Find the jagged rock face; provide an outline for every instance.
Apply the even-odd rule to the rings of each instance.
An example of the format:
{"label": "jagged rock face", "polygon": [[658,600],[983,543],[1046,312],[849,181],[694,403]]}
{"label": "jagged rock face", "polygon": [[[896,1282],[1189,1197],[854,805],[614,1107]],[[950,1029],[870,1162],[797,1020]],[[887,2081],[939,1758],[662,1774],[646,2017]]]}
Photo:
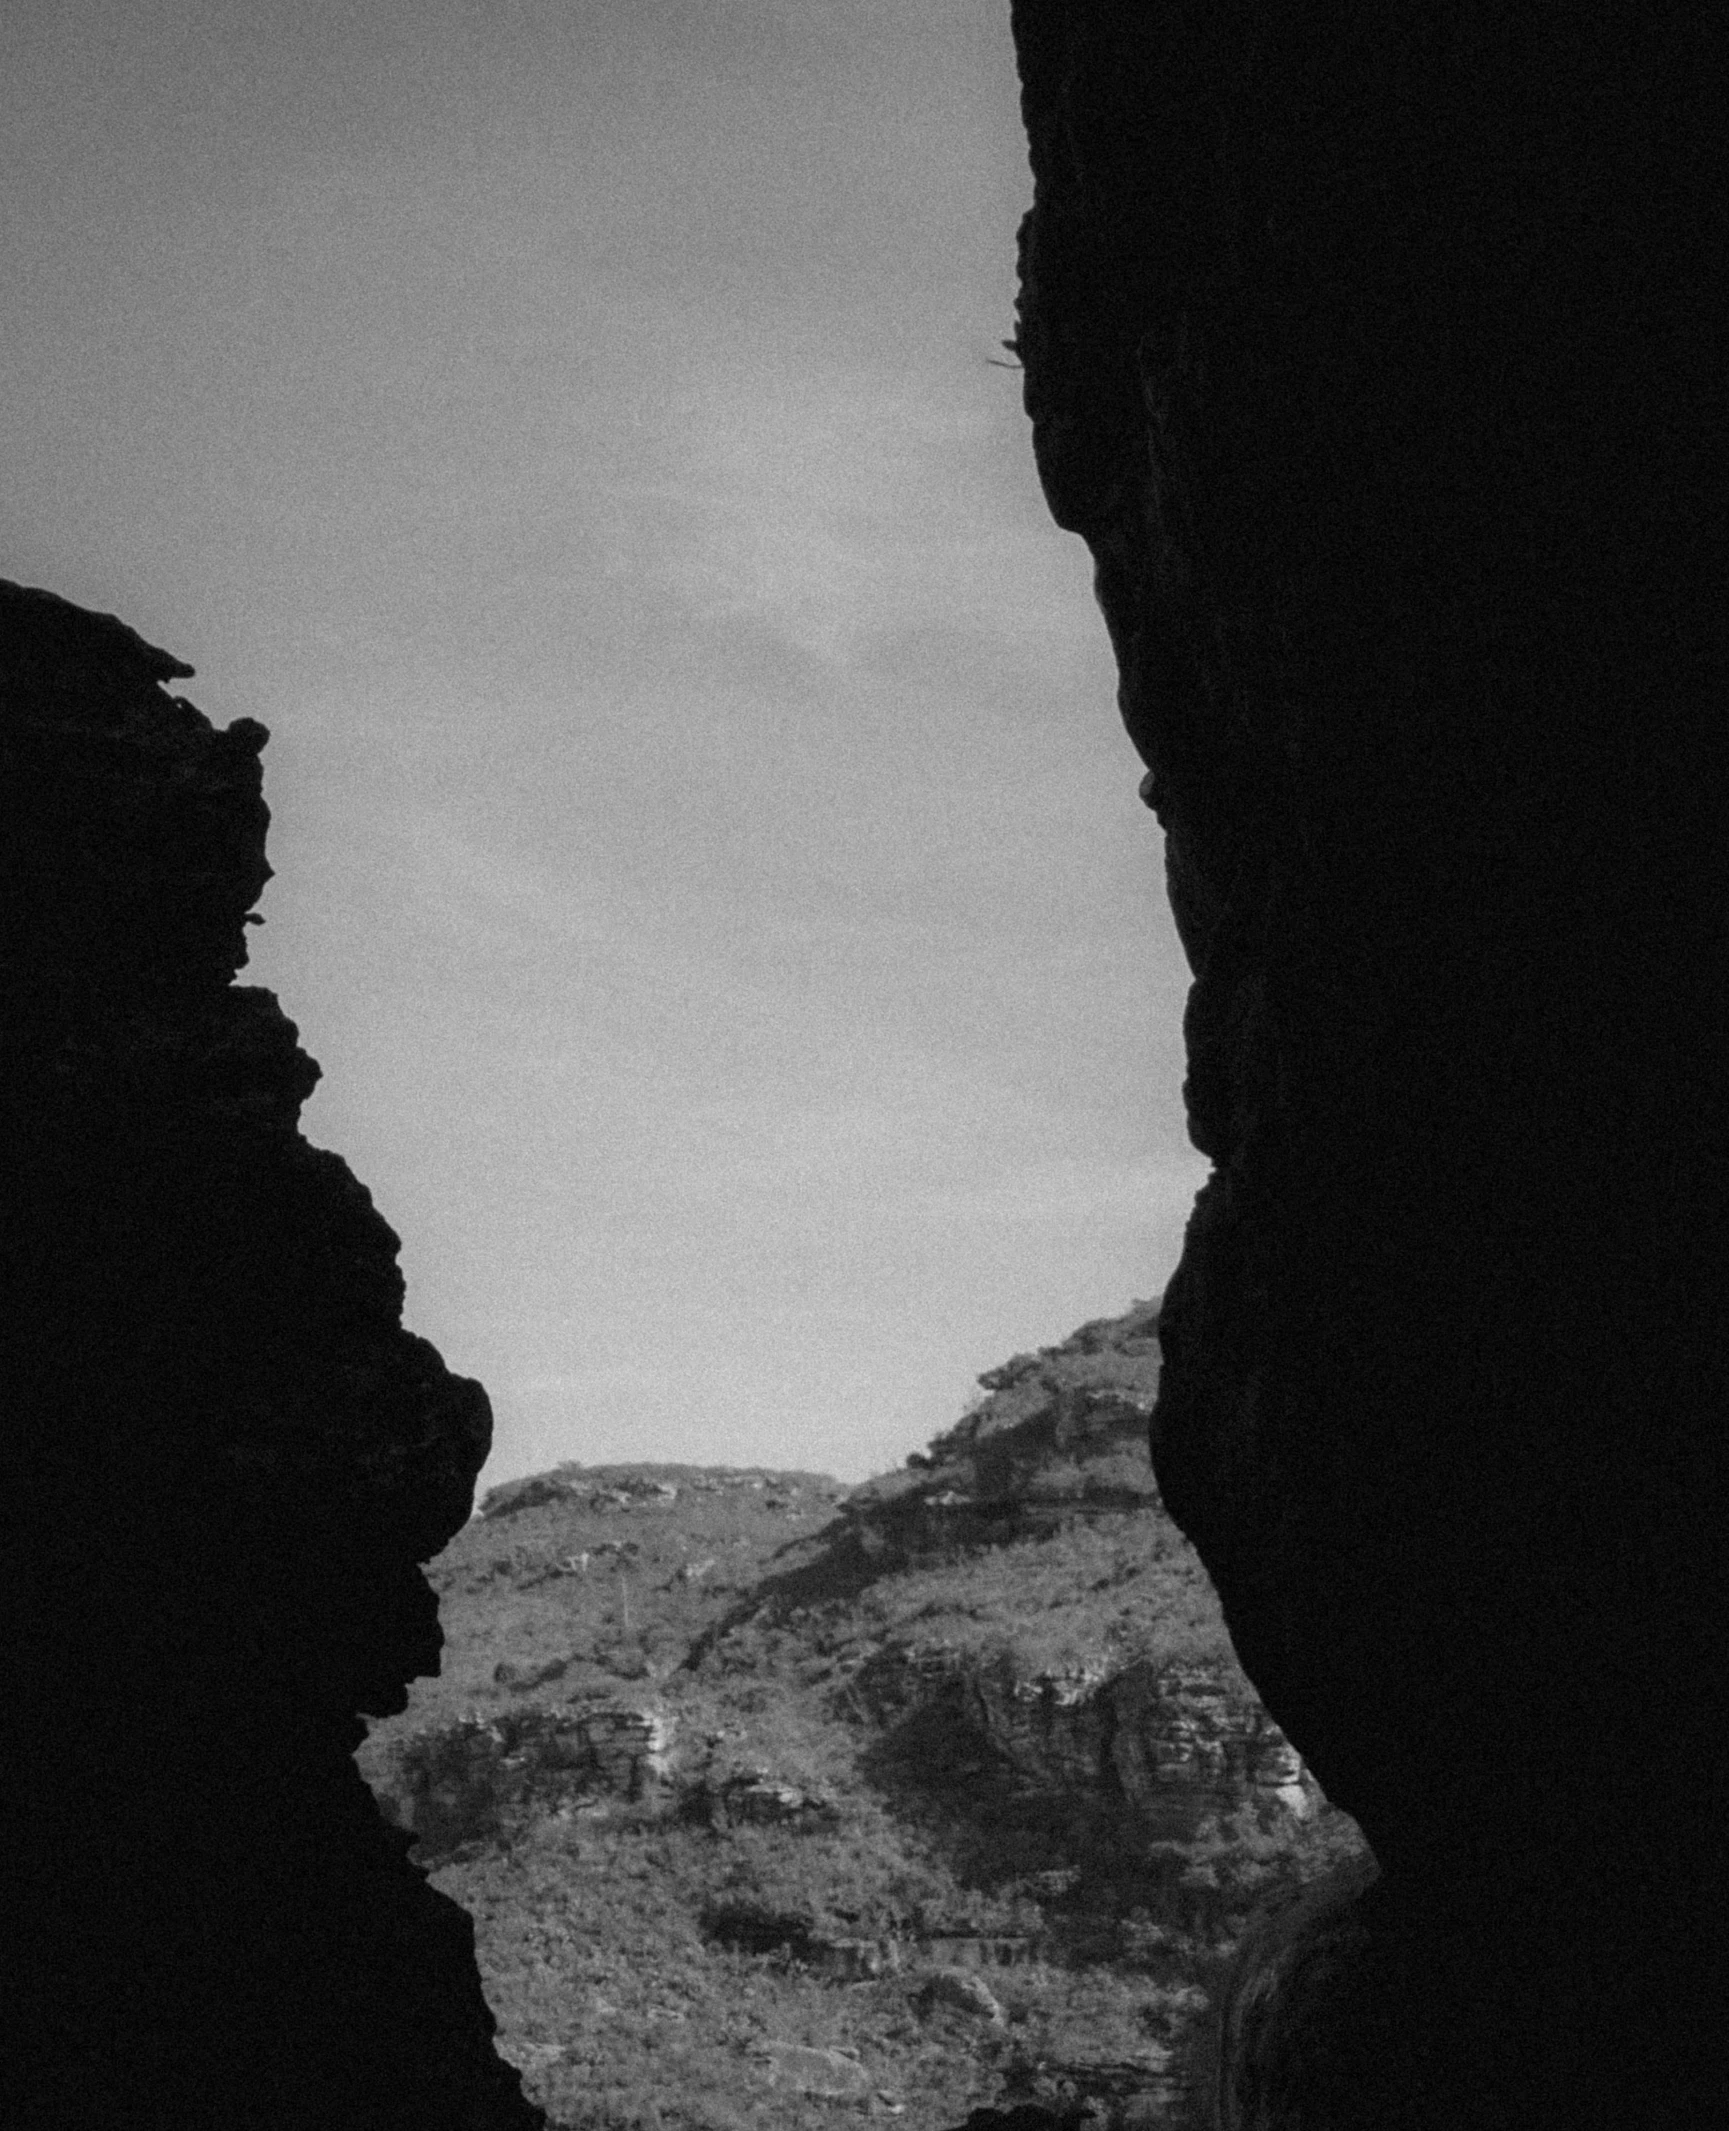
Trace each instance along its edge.
{"label": "jagged rock face", "polygon": [[1206,1665],[1173,1663],[1159,1668],[1144,1663],[1127,1669],[1109,1684],[1112,1719],[1109,1761],[1125,1794],[1147,1809],[1179,1792],[1226,1809],[1245,1799],[1304,1818],[1315,1809],[1317,1787],[1294,1750],[1259,1704],[1245,1708],[1239,1687]]}
{"label": "jagged rock face", "polygon": [[485,1395],[402,1327],[396,1238],[341,1161],[299,1137],[297,1115],[318,1074],[270,993],[232,985],[266,866],[260,725],[243,718],[223,733],[161,685],[191,672],[117,622],[39,592],[0,583],[0,1050],[4,1051],[5,1293],[4,1596],[16,1665],[7,1698],[17,1730],[6,1831],[10,2117],[34,2125],[531,2126],[541,2120],[493,2049],[468,1918],[406,1861],[407,1837],[384,1826],[352,1763],[361,1715],[401,1709],[408,1680],[438,1668],[437,1604],[418,1568],[465,1520],[491,1428]]}
{"label": "jagged rock face", "polygon": [[1147,1426],[1159,1378],[1158,1299],[1135,1303],[1122,1317],[1093,1320],[1056,1345],[1016,1356],[978,1377],[979,1394],[964,1417],[908,1461],[907,1471],[868,1482],[850,1498],[849,1513],[893,1531],[895,1544],[946,1549],[965,1537],[1046,1530],[1076,1511],[1159,1507],[1158,1491],[1146,1457]]}
{"label": "jagged rock face", "polygon": [[[1276,1720],[1374,1846],[1386,1875],[1345,1946],[1395,2034],[1361,2121],[1589,2123],[1712,2112],[1729,2084],[1716,2015],[1726,1975],[1722,1684],[1729,1644],[1724,1324],[1729,730],[1725,715],[1724,163],[1720,152],[1725,16],[1707,7],[1526,10],[1452,4],[1341,11],[1017,2],[1014,11],[1036,197],[1022,236],[1021,348],[1038,465],[1055,517],[1088,540],[1194,983],[1187,1014],[1191,1135],[1213,1162],[1160,1323],[1166,1366],[1152,1436],[1161,1492],[1216,1580],[1239,1654]],[[1316,2054],[1303,2101],[1255,2122],[1358,2122]],[[1579,1992],[1567,2066],[1550,1983],[1563,1949]],[[1404,1960],[1440,1932],[1448,1959]]]}
{"label": "jagged rock face", "polygon": [[497,1839],[539,1811],[569,1812],[576,1800],[617,1799],[671,1804],[661,1793],[669,1778],[676,1725],[664,1709],[603,1702],[565,1711],[531,1707],[490,1720],[472,1712],[448,1727],[413,1734],[392,1755],[388,1786],[379,1785],[393,1821],[419,1840],[422,1856],[433,1860],[470,1842]]}
{"label": "jagged rock face", "polygon": [[1271,1823],[1308,1818],[1321,1802],[1318,1784],[1229,1662],[1168,1660],[1116,1666],[1107,1660],[1070,1673],[1027,1676],[1005,1661],[985,1662],[950,1650],[877,1661],[860,1689],[886,1714],[911,1709],[941,1716],[959,1752],[983,1751],[1027,1788],[1078,1805],[1088,1802],[1125,1806],[1137,1821],[1137,1838],[1191,1843],[1205,1821],[1248,1808]]}

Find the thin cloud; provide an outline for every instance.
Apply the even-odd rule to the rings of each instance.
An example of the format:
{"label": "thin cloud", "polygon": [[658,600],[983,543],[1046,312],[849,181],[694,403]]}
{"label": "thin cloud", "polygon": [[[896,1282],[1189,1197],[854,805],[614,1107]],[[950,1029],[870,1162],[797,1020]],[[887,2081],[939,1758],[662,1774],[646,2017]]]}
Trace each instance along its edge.
{"label": "thin cloud", "polygon": [[672,389],[655,433],[643,439],[650,477],[606,485],[608,506],[637,523],[636,535],[614,527],[613,569],[622,572],[629,556],[664,580],[700,621],[756,620],[799,650],[838,667],[851,664],[872,637],[938,625],[1016,648],[1070,635],[1066,615],[1053,631],[1048,538],[1039,530],[1003,525],[996,498],[979,493],[976,469],[998,416],[978,386],[932,363],[892,372],[799,351],[795,357],[757,343],[748,350],[722,350],[714,371]]}

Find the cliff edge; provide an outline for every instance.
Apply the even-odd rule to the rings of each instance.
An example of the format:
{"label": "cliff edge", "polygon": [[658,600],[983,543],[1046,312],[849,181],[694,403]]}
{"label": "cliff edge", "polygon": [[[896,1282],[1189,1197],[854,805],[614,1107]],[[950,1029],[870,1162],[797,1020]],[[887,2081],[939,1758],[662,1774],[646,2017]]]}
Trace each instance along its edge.
{"label": "cliff edge", "polygon": [[408,1839],[382,1822],[350,1759],[370,1714],[403,1708],[409,1679],[437,1670],[441,1640],[434,1598],[419,1568],[465,1521],[491,1429],[485,1393],[402,1328],[397,1239],[340,1159],[301,1138],[296,1120],[318,1074],[271,993],[235,985],[252,905],[268,877],[258,723],[243,718],[222,732],[165,686],[191,671],[122,625],[44,592],[0,583],[0,1054],[7,1206],[0,1374],[7,1398],[0,1563],[13,1658],[6,1696],[15,1736],[5,1834],[9,2121],[27,2125],[528,2130],[542,2120],[493,2048],[468,1917],[407,1860]]}
{"label": "cliff edge", "polygon": [[1160,1321],[1165,1367],[1151,1434],[1161,1494],[1213,1575],[1244,1670],[1331,1800],[1358,1819],[1382,1870],[1267,1926],[1227,2020],[1219,2102],[1225,2125],[1585,2125],[1708,2120],[1728,2097],[1724,1692],[1729,1630],[1725,1183],[1729,1183],[1729,719],[1725,719],[1725,17],[1702,6],[1500,10],[1462,4],[1307,10],[1018,0],[1013,11],[1036,201],[1022,229],[1018,341],[1038,468],[1056,521],[1087,539],[1193,983],[1186,1016],[1190,1134],[1212,1163]]}

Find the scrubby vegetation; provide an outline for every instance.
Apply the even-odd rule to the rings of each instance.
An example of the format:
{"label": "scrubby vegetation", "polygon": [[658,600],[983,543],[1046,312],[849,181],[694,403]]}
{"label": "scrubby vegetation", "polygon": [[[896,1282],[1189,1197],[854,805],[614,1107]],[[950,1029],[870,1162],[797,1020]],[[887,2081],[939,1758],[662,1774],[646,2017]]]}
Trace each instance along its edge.
{"label": "scrubby vegetation", "polygon": [[824,2110],[893,2116],[910,2131],[942,2131],[982,2105],[1038,2101],[1061,2118],[1107,2127],[1198,2122],[1190,2068],[1218,1974],[1256,1897],[1359,1846],[1352,1824],[1327,1810],[1240,1679],[1205,1575],[1159,1507],[1138,1441],[1156,1363],[1146,1308],[983,1378],[988,1395],[906,1472],[851,1492],[812,1474],[570,1466],[499,1492],[436,1564],[449,1647],[445,1671],[362,1749],[362,1767],[443,1888],[471,1909],[502,2044],[557,2124],[688,2131],[807,2125]]}

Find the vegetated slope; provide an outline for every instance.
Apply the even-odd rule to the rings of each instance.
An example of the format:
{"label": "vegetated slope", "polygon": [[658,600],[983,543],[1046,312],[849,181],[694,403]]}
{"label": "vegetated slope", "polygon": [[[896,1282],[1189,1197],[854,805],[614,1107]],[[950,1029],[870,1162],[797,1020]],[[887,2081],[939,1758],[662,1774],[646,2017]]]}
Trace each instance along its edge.
{"label": "vegetated slope", "polygon": [[444,1673],[367,1741],[361,1765],[392,1813],[415,1830],[436,1883],[472,1909],[501,2044],[556,2121],[706,2130],[809,2123],[814,2110],[852,2105],[935,2131],[982,2105],[1029,2101],[1098,2125],[1199,2122],[1191,2064],[1217,1974],[1255,1898],[1359,1846],[1354,1827],[1325,1803],[1240,1676],[1206,1575],[1159,1505],[1143,1440],[1157,1374],[1156,1305],[1144,1304],[986,1374],[973,1409],[904,1471],[851,1490],[812,1474],[576,1465],[498,1490],[434,1565],[448,1642]]}

